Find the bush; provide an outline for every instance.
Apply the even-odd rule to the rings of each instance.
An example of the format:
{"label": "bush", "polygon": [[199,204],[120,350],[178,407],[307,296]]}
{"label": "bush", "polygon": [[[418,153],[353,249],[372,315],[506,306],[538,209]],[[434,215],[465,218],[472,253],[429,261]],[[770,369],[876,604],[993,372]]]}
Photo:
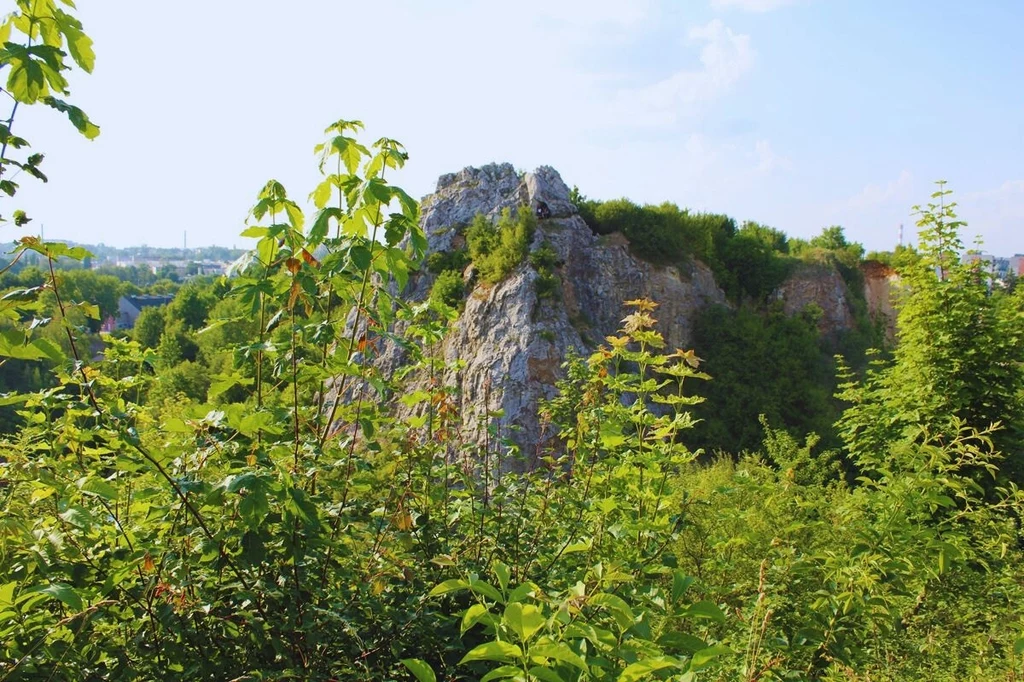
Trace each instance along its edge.
{"label": "bush", "polygon": [[447,270],[462,272],[470,262],[466,249],[458,249],[451,251],[440,251],[432,253],[426,258],[426,266],[428,271],[438,275]]}
{"label": "bush", "polygon": [[438,276],[433,285],[429,297],[430,302],[441,303],[451,308],[460,308],[466,292],[461,272],[453,270],[445,270]]}
{"label": "bush", "polygon": [[470,256],[483,280],[492,284],[502,281],[524,258],[536,224],[535,218],[530,210],[521,207],[513,219],[510,209],[505,209],[497,223],[492,223],[483,215],[476,216],[466,234]]}
{"label": "bush", "polygon": [[619,232],[626,236],[634,253],[645,260],[660,264],[678,264],[690,257],[695,257],[711,266],[718,273],[721,269],[719,256],[728,240],[736,233],[735,220],[722,214],[692,213],[670,202],[657,205],[639,206],[626,198],[604,202],[589,202],[586,207],[590,217],[584,217],[595,233],[604,234]]}
{"label": "bush", "polygon": [[594,232],[598,233],[598,224],[595,213],[596,209],[601,202],[589,199],[580,192],[578,187],[574,186],[570,192],[570,200],[576,207],[580,216],[584,221]]}
{"label": "bush", "polygon": [[549,242],[545,241],[539,248],[531,253],[529,259],[531,264],[537,272],[538,276],[535,282],[535,289],[538,300],[557,297],[559,280],[554,271],[557,261],[557,254]]}
{"label": "bush", "polygon": [[208,372],[204,367],[191,361],[185,360],[176,366],[160,371],[156,381],[150,390],[148,400],[155,404],[166,400],[184,396],[193,401],[201,403],[205,401],[210,384]]}

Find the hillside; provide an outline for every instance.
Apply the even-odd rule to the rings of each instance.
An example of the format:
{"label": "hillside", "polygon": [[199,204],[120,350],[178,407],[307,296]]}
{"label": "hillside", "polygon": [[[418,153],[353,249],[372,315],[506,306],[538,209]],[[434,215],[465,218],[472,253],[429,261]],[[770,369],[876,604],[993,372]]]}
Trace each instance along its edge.
{"label": "hillside", "polygon": [[[503,211],[528,210],[536,219],[524,257],[498,282],[484,281],[466,255],[457,273],[464,286],[456,306],[460,311],[437,352],[446,367],[441,382],[455,387],[461,414],[468,428],[478,433],[493,427],[531,454],[545,439],[538,405],[556,394],[556,382],[565,374],[562,365],[569,353],[587,354],[617,332],[627,311],[624,302],[644,298],[657,302],[657,327],[669,348],[692,348],[701,317],[710,307],[738,308],[717,282],[713,269],[693,256],[674,264],[655,264],[637,255],[622,232],[600,235],[585,221],[558,172],[547,166],[521,175],[509,164],[494,164],[441,176],[435,192],[423,199],[421,224],[427,239],[426,263],[465,253],[467,229],[478,215],[497,223]],[[863,264],[862,291],[852,292],[834,264],[799,262],[758,308],[765,311],[775,301],[789,318],[814,310],[814,326],[821,344],[802,351],[816,368],[840,348],[837,341],[856,329],[865,316],[856,309],[857,301],[867,302],[867,317],[890,329],[894,323],[889,299],[890,280],[867,263]],[[426,301],[439,275],[427,266],[413,274],[403,295],[414,301]],[[399,346],[385,345],[381,363],[390,377],[408,360]],[[826,367],[809,378],[827,398],[835,384]],[[701,339],[700,355],[715,362],[718,343],[714,333]],[[753,402],[746,420],[756,427],[757,412],[769,409]],[[764,379],[773,383],[772,367],[764,367]],[[711,444],[706,444],[728,449],[730,443]],[[421,378],[410,389],[423,388]],[[818,425],[831,428],[827,420]]]}

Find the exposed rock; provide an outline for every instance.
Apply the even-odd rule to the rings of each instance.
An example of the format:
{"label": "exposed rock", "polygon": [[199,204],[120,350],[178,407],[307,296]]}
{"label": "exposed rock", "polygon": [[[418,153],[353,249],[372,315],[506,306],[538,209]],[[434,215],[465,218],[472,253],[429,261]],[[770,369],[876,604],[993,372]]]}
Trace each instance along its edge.
{"label": "exposed rock", "polygon": [[[535,250],[546,244],[555,252],[555,274],[560,282],[556,296],[539,300],[535,285],[538,274],[526,258],[506,279],[494,285],[476,279],[472,265],[462,275],[469,291],[463,312],[447,333],[439,352],[447,363],[460,361],[461,369],[449,369],[441,381],[458,389],[459,409],[467,436],[481,441],[489,420],[499,433],[519,444],[528,458],[545,438],[538,414],[540,400],[554,396],[562,362],[571,348],[585,354],[617,331],[627,311],[622,303],[629,299],[650,298],[660,305],[654,313],[669,348],[690,346],[695,318],[709,304],[728,304],[709,267],[695,260],[682,267],[656,266],[635,257],[621,233],[597,237],[579,215],[569,198],[568,188],[554,169],[545,166],[521,178],[509,163],[468,169],[440,177],[436,192],[422,200],[422,220],[431,253],[464,247],[463,228],[481,213],[495,220],[505,208],[528,207],[539,219],[530,249]],[[834,267],[802,265],[776,292],[788,314],[795,314],[813,303],[822,310],[821,330],[829,335],[854,324],[846,284]],[[414,275],[403,295],[415,301],[427,298],[435,276],[424,270]],[[387,343],[376,361],[385,373],[395,372],[406,359],[401,347]],[[423,387],[427,378],[412,376],[409,390]],[[500,412],[502,416],[492,419],[487,414]]]}
{"label": "exposed rock", "polygon": [[564,218],[578,214],[574,204],[570,201],[568,192],[559,174],[552,168],[548,166],[542,166],[532,173],[527,174],[525,180],[526,189],[529,195],[532,208],[536,211],[541,204],[547,208],[547,218]]}
{"label": "exposed rock", "polygon": [[819,322],[819,331],[828,336],[833,336],[842,330],[849,329],[854,326],[854,319],[850,304],[848,287],[840,274],[834,267],[816,264],[801,264],[774,293],[775,298],[782,301],[784,311],[789,315],[797,314],[813,303],[823,312]]}
{"label": "exposed rock", "polygon": [[435,193],[425,198],[422,203],[422,226],[427,237],[430,251],[450,251],[453,247],[452,241],[457,233],[458,228],[467,225],[480,213],[493,217],[499,216],[503,209],[526,205],[529,201],[525,185],[511,164],[489,164],[480,168],[466,168],[459,172],[444,175],[439,178]]}
{"label": "exposed rock", "polygon": [[[486,427],[486,413],[502,410],[497,426],[528,451],[543,439],[538,414],[539,401],[553,396],[563,360],[571,347],[584,354],[617,331],[626,313],[623,301],[647,296],[659,303],[659,326],[670,346],[685,347],[691,340],[692,323],[699,310],[709,303],[725,303],[726,299],[707,267],[697,262],[685,269],[655,266],[634,257],[621,235],[598,238],[579,216],[569,197],[569,190],[555,170],[545,166],[521,179],[510,164],[501,164],[442,176],[436,193],[423,199],[422,219],[431,251],[453,249],[460,229],[481,213],[495,219],[504,208],[545,206],[547,218],[540,218],[530,249],[536,250],[546,243],[555,251],[560,290],[555,298],[538,300],[535,288],[536,272],[527,260],[495,286],[478,281],[469,294],[464,309],[443,342],[441,353],[446,361],[462,360],[463,368],[443,378],[459,388],[461,416],[471,435]],[[419,301],[428,295],[433,276],[423,271],[412,279],[405,295]],[[398,347],[385,348],[379,360],[386,371],[396,369],[405,358]]]}
{"label": "exposed rock", "polygon": [[878,261],[864,261],[860,266],[864,279],[864,290],[869,316],[884,329],[887,342],[891,343],[895,341],[896,331],[897,312],[894,306],[893,298],[897,291],[900,280],[899,276],[893,268]]}

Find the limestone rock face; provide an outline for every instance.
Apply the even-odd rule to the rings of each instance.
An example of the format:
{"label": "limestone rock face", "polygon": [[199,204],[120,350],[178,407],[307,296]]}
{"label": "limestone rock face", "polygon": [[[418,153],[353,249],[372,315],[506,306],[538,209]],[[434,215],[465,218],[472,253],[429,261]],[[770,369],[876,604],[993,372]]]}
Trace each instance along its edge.
{"label": "limestone rock face", "polygon": [[835,268],[816,264],[799,265],[795,270],[774,293],[774,297],[783,302],[783,308],[787,315],[797,314],[813,303],[822,310],[822,315],[819,321],[819,332],[832,337],[838,332],[853,327],[854,321],[849,298],[849,290],[841,275]]}
{"label": "limestone rock face", "polygon": [[[422,221],[430,252],[445,252],[466,246],[462,230],[480,213],[495,220],[505,208],[533,211],[539,222],[529,249],[550,248],[555,254],[556,295],[542,298],[537,296],[538,273],[526,258],[504,281],[491,285],[473,277],[471,265],[464,275],[469,290],[463,311],[448,331],[439,352],[448,365],[459,361],[460,369],[450,368],[441,379],[444,385],[456,387],[464,431],[480,442],[488,425],[521,446],[527,461],[547,437],[537,411],[541,400],[555,396],[555,383],[562,374],[561,364],[571,348],[585,355],[617,331],[627,311],[623,301],[648,297],[660,305],[654,313],[669,349],[690,347],[696,316],[709,304],[729,305],[710,268],[696,260],[679,267],[656,266],[635,257],[621,233],[597,237],[578,214],[564,182],[555,170],[546,166],[520,176],[510,164],[494,164],[441,176],[435,192],[422,201]],[[812,302],[822,309],[821,331],[829,334],[854,325],[846,284],[833,267],[802,266],[775,292],[789,314],[796,314]],[[403,296],[415,301],[427,298],[435,276],[424,269],[413,275]],[[394,344],[384,346],[376,362],[386,374],[397,370],[406,360],[402,349]],[[412,375],[409,391],[424,387],[427,377]],[[491,418],[486,415],[500,411],[501,417]]]}
{"label": "limestone rock face", "polygon": [[[627,311],[622,302],[647,296],[660,304],[655,314],[670,346],[686,347],[691,338],[692,323],[699,310],[710,303],[725,303],[726,299],[707,267],[697,262],[684,270],[655,266],[634,257],[620,235],[598,238],[579,216],[569,197],[569,191],[556,170],[545,166],[521,178],[511,165],[504,163],[442,176],[436,192],[423,200],[422,219],[430,251],[447,251],[462,245],[460,230],[479,213],[495,219],[504,208],[526,207],[539,217],[530,250],[546,245],[556,253],[555,273],[559,282],[557,295],[540,300],[534,287],[538,274],[526,259],[506,279],[494,285],[477,281],[468,295],[465,308],[444,339],[441,353],[447,362],[462,361],[462,370],[449,372],[442,380],[459,388],[461,415],[470,433],[485,427],[485,413],[501,410],[504,415],[496,420],[499,431],[521,445],[527,455],[545,439],[537,412],[540,399],[553,397],[563,361],[570,348],[586,354],[618,329]],[[428,295],[434,276],[424,271],[413,277],[404,295],[419,301]],[[404,358],[399,349],[389,346],[380,356],[385,369],[396,369]]]}
{"label": "limestone rock face", "polygon": [[510,163],[489,165],[478,168],[467,168],[457,173],[446,174],[439,178],[435,192],[422,201],[422,226],[427,237],[430,251],[450,251],[459,228],[465,226],[481,213],[493,218],[498,216],[504,208],[515,208],[528,202],[528,195],[523,182]]}
{"label": "limestone rock face", "polygon": [[897,312],[894,305],[894,297],[897,293],[900,280],[899,276],[893,268],[878,261],[866,261],[860,265],[864,276],[865,298],[867,302],[868,312],[872,319],[882,324],[888,342],[892,343],[896,337],[896,330]]}

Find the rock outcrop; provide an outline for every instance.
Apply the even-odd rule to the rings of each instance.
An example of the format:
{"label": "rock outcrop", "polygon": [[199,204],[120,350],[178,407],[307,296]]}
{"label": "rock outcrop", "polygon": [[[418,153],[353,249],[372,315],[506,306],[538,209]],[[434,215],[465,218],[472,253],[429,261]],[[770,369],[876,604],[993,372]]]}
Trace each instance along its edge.
{"label": "rock outcrop", "polygon": [[888,343],[893,343],[896,338],[896,330],[897,312],[894,305],[894,296],[897,292],[900,280],[899,276],[892,267],[878,261],[866,261],[861,264],[861,271],[864,277],[864,293],[867,304],[869,316],[877,324],[881,325]]}
{"label": "rock outcrop", "polygon": [[[422,201],[422,222],[431,254],[465,247],[464,228],[480,213],[495,220],[504,209],[533,211],[539,221],[530,246],[531,253],[543,247],[554,252],[557,287],[554,296],[537,296],[538,271],[525,259],[502,281],[493,285],[467,278],[470,287],[463,311],[447,333],[439,352],[448,368],[443,383],[458,388],[458,401],[465,434],[477,438],[488,425],[520,445],[527,456],[546,439],[537,410],[542,399],[553,397],[563,361],[571,348],[585,354],[617,331],[626,312],[624,301],[647,297],[659,303],[655,315],[669,348],[690,346],[696,317],[708,304],[729,304],[709,267],[695,260],[682,267],[657,266],[635,257],[622,234],[597,236],[578,214],[564,182],[555,170],[546,166],[521,175],[509,164],[494,164],[441,176],[435,192]],[[796,314],[812,303],[822,309],[821,328],[827,335],[854,325],[848,288],[835,268],[811,265],[798,268],[776,293],[788,314]],[[415,301],[427,298],[435,277],[425,269],[413,275],[403,296]],[[384,347],[377,361],[386,374],[395,371],[407,360],[401,348],[394,344]],[[413,376],[409,390],[414,390],[427,379]]]}
{"label": "rock outcrop", "polygon": [[833,267],[820,264],[806,264],[798,266],[795,270],[774,293],[775,298],[782,301],[784,310],[787,315],[797,314],[812,304],[821,310],[822,314],[818,322],[819,331],[824,335],[834,337],[838,332],[851,328],[854,324],[854,318],[850,303],[848,287],[839,272]]}
{"label": "rock outcrop", "polygon": [[[553,297],[538,298],[535,287],[538,274],[527,258],[507,278],[496,284],[477,283],[468,294],[464,309],[448,333],[440,351],[446,363],[462,362],[461,370],[450,370],[444,381],[458,387],[462,419],[471,434],[486,424],[485,414],[500,411],[497,427],[526,449],[543,441],[538,413],[539,400],[553,396],[561,365],[570,348],[585,353],[617,331],[626,312],[623,301],[647,296],[660,304],[656,314],[669,346],[686,347],[690,342],[693,319],[706,304],[727,302],[709,268],[698,262],[684,269],[652,265],[633,256],[622,236],[597,237],[580,217],[569,198],[568,188],[554,169],[545,166],[521,176],[509,164],[472,168],[440,177],[436,192],[422,200],[422,221],[430,251],[448,251],[461,245],[460,230],[480,213],[495,218],[506,208],[529,207],[539,218],[530,251],[546,246],[555,252],[558,291]],[[427,297],[434,277],[424,270],[413,277],[405,294],[417,301]],[[393,347],[384,350],[382,362],[394,369],[404,360],[400,351]]]}

